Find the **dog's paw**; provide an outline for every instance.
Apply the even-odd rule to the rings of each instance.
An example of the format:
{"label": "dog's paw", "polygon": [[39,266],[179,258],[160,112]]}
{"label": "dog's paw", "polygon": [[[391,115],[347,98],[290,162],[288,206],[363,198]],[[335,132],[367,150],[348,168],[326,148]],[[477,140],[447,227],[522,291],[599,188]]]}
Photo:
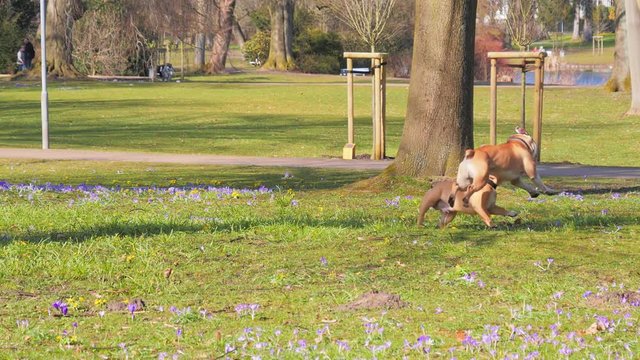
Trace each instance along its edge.
{"label": "dog's paw", "polygon": [[508,211],[506,215],[510,217],[517,217],[519,213],[515,211]]}
{"label": "dog's paw", "polygon": [[536,193],[529,193],[530,197],[532,198],[536,198],[541,194],[538,192],[534,192]]}

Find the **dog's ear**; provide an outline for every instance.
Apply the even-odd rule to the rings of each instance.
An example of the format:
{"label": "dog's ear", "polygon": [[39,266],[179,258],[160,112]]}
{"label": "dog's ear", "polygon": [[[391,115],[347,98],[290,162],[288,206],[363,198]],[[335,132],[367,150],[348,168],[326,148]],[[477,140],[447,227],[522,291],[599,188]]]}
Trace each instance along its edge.
{"label": "dog's ear", "polygon": [[464,158],[467,159],[473,158],[474,154],[475,154],[475,150],[473,149],[467,149],[465,152]]}
{"label": "dog's ear", "polygon": [[528,135],[527,131],[525,131],[527,130],[518,126],[516,126],[515,131],[517,134]]}

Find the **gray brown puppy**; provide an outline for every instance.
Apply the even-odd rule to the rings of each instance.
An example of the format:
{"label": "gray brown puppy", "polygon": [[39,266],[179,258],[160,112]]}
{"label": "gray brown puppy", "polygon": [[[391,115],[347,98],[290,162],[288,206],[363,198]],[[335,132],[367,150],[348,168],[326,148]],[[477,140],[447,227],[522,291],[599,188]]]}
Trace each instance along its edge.
{"label": "gray brown puppy", "polygon": [[492,227],[491,215],[498,215],[514,217],[518,215],[517,212],[507,210],[495,204],[496,200],[495,181],[495,177],[489,177],[486,184],[479,190],[471,194],[467,207],[463,200],[465,193],[461,191],[457,191],[458,188],[455,180],[444,180],[433,184],[431,189],[426,192],[419,207],[418,226],[422,226],[425,214],[428,209],[433,208],[442,212],[441,217],[438,223],[438,228],[444,228],[454,219],[458,212],[479,215],[488,227]]}

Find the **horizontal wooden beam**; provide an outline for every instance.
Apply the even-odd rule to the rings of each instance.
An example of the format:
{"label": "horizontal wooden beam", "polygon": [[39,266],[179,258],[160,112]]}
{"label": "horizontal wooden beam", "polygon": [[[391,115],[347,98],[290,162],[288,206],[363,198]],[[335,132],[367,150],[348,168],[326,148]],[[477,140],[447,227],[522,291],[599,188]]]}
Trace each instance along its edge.
{"label": "horizontal wooden beam", "polygon": [[344,52],[343,54],[344,58],[361,59],[382,59],[388,55],[388,53],[382,53],[374,52],[376,53],[362,52]]}
{"label": "horizontal wooden beam", "polygon": [[538,59],[543,58],[547,56],[546,52],[488,52],[487,57],[490,59],[528,59],[526,58]]}

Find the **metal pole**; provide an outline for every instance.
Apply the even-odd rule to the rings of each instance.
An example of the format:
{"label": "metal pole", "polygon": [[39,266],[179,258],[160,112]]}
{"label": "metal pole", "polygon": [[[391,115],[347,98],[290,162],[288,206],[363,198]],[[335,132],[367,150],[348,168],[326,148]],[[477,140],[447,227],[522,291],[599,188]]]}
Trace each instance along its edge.
{"label": "metal pole", "polygon": [[49,149],[48,101],[47,84],[47,74],[46,41],[45,43],[46,35],[46,0],[40,0],[41,35],[41,80],[42,84],[41,105],[42,138],[42,149]]}

